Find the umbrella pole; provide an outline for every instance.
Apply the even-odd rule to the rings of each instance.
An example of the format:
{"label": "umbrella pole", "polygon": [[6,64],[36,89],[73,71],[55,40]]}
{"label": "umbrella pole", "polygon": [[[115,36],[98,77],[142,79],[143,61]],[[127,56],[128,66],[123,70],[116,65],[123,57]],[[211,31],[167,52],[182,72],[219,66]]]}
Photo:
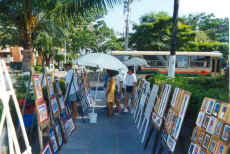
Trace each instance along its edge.
{"label": "umbrella pole", "polygon": [[[96,84],[96,89],[95,94],[93,108],[93,112],[94,114],[94,110],[96,103],[96,97],[98,89],[98,86]],[[100,72],[99,70],[97,81],[98,84],[99,82]]]}

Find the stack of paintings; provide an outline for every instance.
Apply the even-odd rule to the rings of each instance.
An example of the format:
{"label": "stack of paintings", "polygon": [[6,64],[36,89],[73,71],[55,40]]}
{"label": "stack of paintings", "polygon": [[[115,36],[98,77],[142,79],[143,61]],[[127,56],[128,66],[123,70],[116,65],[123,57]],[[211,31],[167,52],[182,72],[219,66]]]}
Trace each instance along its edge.
{"label": "stack of paintings", "polygon": [[187,109],[189,102],[190,96],[191,98],[191,93],[180,88],[175,88],[171,101],[170,106],[167,113],[165,117],[164,125],[162,134],[162,138],[171,152],[174,152],[175,150],[176,144],[179,137],[180,132],[182,125]]}
{"label": "stack of paintings", "polygon": [[193,133],[191,139],[191,143],[188,152],[190,154],[200,153],[203,154],[209,153],[226,154],[230,152],[229,150],[230,144],[230,104],[228,103],[222,102],[218,100],[206,97],[203,100],[200,111],[197,118],[196,122],[196,126],[193,131]]}
{"label": "stack of paintings", "polygon": [[152,119],[154,126],[158,129],[162,128],[161,127],[164,115],[168,102],[169,97],[170,95],[171,89],[171,85],[167,84],[165,84],[161,89],[160,94],[156,101],[156,103],[154,107],[154,110],[152,115]]}

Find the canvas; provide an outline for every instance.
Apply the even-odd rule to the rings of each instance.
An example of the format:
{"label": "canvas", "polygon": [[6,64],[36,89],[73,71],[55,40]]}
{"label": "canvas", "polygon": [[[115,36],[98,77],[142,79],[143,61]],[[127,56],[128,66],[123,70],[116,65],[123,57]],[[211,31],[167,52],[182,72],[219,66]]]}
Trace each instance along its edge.
{"label": "canvas", "polygon": [[211,115],[212,112],[215,105],[215,100],[211,99],[210,98],[209,103],[206,109],[206,113],[210,115]]}
{"label": "canvas", "polygon": [[213,116],[211,116],[208,123],[206,130],[208,133],[213,134],[214,134],[214,133],[216,126],[217,122],[218,122],[217,118],[216,118]]}
{"label": "canvas", "polygon": [[211,136],[208,134],[206,134],[204,138],[202,147],[206,149],[207,149],[210,141]]}
{"label": "canvas", "polygon": [[205,132],[201,131],[200,131],[198,140],[198,144],[201,145],[202,145],[205,134]]}
{"label": "canvas", "polygon": [[207,150],[211,153],[214,153],[216,149],[217,144],[217,140],[214,138],[212,138],[210,144],[209,145],[209,149]]}
{"label": "canvas", "polygon": [[55,154],[58,150],[58,145],[54,132],[55,131],[51,128],[50,127],[49,134],[49,135],[51,146]]}
{"label": "canvas", "polygon": [[59,107],[57,102],[56,97],[54,97],[50,99],[50,102],[52,109],[53,114],[57,114],[59,111]]}
{"label": "canvas", "polygon": [[216,102],[215,107],[214,105],[213,113],[211,113],[215,116],[217,116],[220,110],[220,106],[221,106],[219,102]]}
{"label": "canvas", "polygon": [[200,127],[202,126],[204,120],[205,114],[204,112],[199,112],[198,117],[196,121],[196,125]]}
{"label": "canvas", "polygon": [[223,126],[223,123],[220,121],[218,121],[215,129],[214,134],[217,136],[219,136]]}
{"label": "canvas", "polygon": [[39,76],[37,75],[33,75],[35,76],[32,76],[34,87],[36,99],[37,102],[39,102],[43,101],[43,94],[41,85]]}
{"label": "canvas", "polygon": [[167,141],[167,145],[172,153],[173,152],[174,152],[176,145],[176,141],[170,136],[168,136]]}
{"label": "canvas", "polygon": [[43,103],[37,103],[36,106],[36,110],[39,122],[39,125],[41,125],[47,121],[48,121],[49,117],[48,114],[48,110],[45,102],[41,102]]}
{"label": "canvas", "polygon": [[223,141],[228,142],[229,142],[230,134],[230,125],[226,124],[224,126],[223,132],[221,137]]}

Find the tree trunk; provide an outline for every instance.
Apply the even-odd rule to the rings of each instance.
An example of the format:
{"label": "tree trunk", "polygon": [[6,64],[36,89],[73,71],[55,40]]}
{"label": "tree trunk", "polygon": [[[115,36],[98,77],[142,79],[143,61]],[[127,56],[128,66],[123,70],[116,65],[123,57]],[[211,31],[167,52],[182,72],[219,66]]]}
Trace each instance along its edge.
{"label": "tree trunk", "polygon": [[27,71],[31,70],[32,62],[32,54],[33,54],[32,50],[33,52],[32,48],[28,48],[30,49],[25,49],[22,51],[23,55],[23,67],[24,71]]}
{"label": "tree trunk", "polygon": [[176,41],[177,37],[176,39],[177,31],[177,20],[178,16],[179,4],[179,0],[174,0],[174,5],[173,20],[173,30],[171,43],[170,58],[169,62],[168,75],[169,78],[174,78],[175,76],[175,72],[176,56]]}

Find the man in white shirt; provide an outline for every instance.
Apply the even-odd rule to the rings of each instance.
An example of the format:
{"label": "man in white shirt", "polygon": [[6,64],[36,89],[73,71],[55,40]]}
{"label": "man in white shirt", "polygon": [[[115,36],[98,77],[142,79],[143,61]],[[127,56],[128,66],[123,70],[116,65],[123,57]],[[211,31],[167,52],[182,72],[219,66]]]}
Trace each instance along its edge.
{"label": "man in white shirt", "polygon": [[128,100],[131,99],[131,103],[133,108],[135,105],[134,98],[135,90],[137,82],[137,79],[135,73],[134,75],[134,71],[132,67],[129,67],[128,70],[128,72],[125,78],[125,83],[126,87],[124,88],[126,88],[124,98],[124,112],[128,112]]}
{"label": "man in white shirt", "polygon": [[[77,104],[80,100],[78,94],[78,90],[79,90],[77,82],[77,78],[75,74],[74,76],[74,72],[72,68],[72,64],[69,63],[64,66],[66,66],[67,74],[65,79],[66,89],[67,91],[68,89],[68,87],[71,86],[69,90],[69,95],[67,99],[72,103],[72,108],[73,112],[72,117],[74,119],[78,117],[78,111]],[[71,85],[68,84],[70,84],[71,82]],[[72,82],[71,81],[72,79]]]}

